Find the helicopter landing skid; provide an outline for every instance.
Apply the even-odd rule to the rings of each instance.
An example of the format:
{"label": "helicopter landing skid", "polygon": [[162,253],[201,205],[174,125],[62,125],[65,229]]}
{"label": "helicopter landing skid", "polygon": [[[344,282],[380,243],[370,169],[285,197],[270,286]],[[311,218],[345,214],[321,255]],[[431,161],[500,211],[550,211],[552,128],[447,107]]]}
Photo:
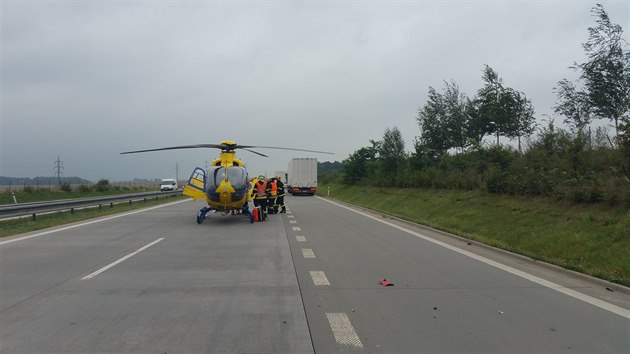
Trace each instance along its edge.
{"label": "helicopter landing skid", "polygon": [[[203,207],[205,208],[200,209],[198,213],[197,214],[197,223],[200,224],[205,220],[207,213],[211,211],[212,209],[208,207]],[[250,223],[254,223],[254,218],[252,213],[251,212],[248,208],[244,207],[243,209],[242,207],[241,213],[249,217]],[[227,212],[226,214],[223,215],[227,215]]]}
{"label": "helicopter landing skid", "polygon": [[207,207],[205,207],[201,209],[200,210],[197,214],[197,223],[200,224],[201,224],[206,217],[206,215],[211,209]]}

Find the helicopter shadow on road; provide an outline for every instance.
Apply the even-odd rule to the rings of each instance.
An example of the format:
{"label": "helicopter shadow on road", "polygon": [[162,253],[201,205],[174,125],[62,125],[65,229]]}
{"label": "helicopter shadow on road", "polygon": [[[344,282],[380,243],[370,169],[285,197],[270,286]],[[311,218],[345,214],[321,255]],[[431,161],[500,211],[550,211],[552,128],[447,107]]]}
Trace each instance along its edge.
{"label": "helicopter shadow on road", "polygon": [[256,222],[250,223],[249,217],[244,214],[225,214],[218,212],[214,212],[210,211],[206,216],[203,222],[198,225],[200,227],[208,226],[210,227],[214,226],[242,224],[247,226],[254,230],[258,227],[268,224],[274,219],[274,216],[267,216],[267,220],[260,222]]}

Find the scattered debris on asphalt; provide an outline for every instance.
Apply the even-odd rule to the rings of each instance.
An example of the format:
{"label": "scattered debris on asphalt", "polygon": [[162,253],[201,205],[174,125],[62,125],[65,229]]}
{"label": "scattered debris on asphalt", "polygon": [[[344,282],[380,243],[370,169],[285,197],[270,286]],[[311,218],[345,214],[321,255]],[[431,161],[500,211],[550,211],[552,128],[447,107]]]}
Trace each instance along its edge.
{"label": "scattered debris on asphalt", "polygon": [[378,281],[378,283],[382,285],[384,287],[390,286],[394,286],[394,283],[392,283],[386,280],[386,278],[384,278]]}

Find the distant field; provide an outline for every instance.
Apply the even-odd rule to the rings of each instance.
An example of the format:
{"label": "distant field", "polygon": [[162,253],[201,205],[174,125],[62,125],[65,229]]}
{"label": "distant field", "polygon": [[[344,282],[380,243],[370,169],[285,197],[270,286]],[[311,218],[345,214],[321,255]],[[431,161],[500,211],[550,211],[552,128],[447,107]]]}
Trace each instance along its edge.
{"label": "distant field", "polygon": [[319,184],[319,195],[325,197],[329,186],[331,197],[435,228],[550,263],[625,285],[630,287],[630,211],[624,208],[613,208],[603,204],[571,204],[550,199],[503,196],[477,191],[464,191],[421,189],[403,189]]}
{"label": "distant field", "polygon": [[89,190],[81,190],[81,186],[71,186],[71,191],[66,191],[60,190],[58,186],[52,187],[36,187],[28,186],[10,190],[6,189],[0,192],[0,205],[8,204],[12,204],[16,201],[20,203],[66,199],[102,196],[133,193],[140,192],[159,191],[159,185],[135,186],[128,187],[128,186],[113,185],[109,189],[101,191],[96,190],[91,187]]}
{"label": "distant field", "polygon": [[[51,190],[49,191],[59,190],[59,185],[56,183],[45,183],[43,184],[20,184],[4,185],[0,185],[0,193],[5,192],[16,192],[24,190],[25,188],[42,189]],[[160,182],[114,182],[110,184],[112,187],[123,188],[159,188]],[[82,184],[72,184],[70,185],[73,190],[77,190]]]}

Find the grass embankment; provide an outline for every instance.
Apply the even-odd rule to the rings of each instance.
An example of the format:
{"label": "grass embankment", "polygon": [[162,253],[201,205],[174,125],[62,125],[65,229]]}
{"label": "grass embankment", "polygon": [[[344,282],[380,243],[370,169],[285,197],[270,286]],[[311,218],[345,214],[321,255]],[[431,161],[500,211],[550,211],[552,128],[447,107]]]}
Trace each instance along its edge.
{"label": "grass embankment", "polygon": [[420,189],[405,189],[319,184],[320,195],[326,195],[326,190],[330,186],[330,197],[345,201],[448,232],[536,259],[588,274],[630,287],[630,211],[623,208],[613,208],[598,204],[582,204],[574,205],[549,199],[505,196],[489,194],[481,191],[463,191]]}
{"label": "grass embankment", "polygon": [[[49,214],[38,214],[34,222],[30,216],[21,218],[0,221],[0,237],[8,236],[33,231],[98,217],[154,206],[187,198],[180,195],[174,195],[166,196],[166,195],[157,199],[152,199],[133,201],[131,204],[127,201],[115,204],[111,208],[109,204],[103,205],[101,209],[97,208],[76,209],[72,215],[69,211],[58,212]],[[195,217],[191,214],[191,221]]]}

